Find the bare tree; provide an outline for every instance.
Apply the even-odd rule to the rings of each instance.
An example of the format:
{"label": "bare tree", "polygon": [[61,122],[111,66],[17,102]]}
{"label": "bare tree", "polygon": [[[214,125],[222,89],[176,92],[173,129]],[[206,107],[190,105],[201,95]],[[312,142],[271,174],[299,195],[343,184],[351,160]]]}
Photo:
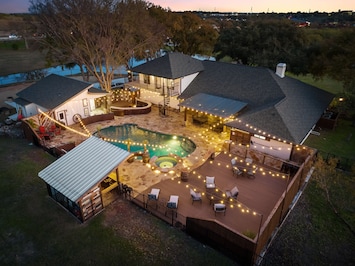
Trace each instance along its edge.
{"label": "bare tree", "polygon": [[43,32],[46,37],[42,40],[44,47],[48,49],[48,59],[54,59],[62,63],[73,62],[82,67],[83,80],[88,80],[88,74],[96,77],[102,88],[111,93],[111,83],[115,72],[121,65],[127,65],[133,54],[137,58],[144,58],[147,50],[156,51],[161,47],[165,37],[161,26],[149,15],[148,4],[141,0],[31,0],[30,11],[37,15],[41,28],[38,32]]}

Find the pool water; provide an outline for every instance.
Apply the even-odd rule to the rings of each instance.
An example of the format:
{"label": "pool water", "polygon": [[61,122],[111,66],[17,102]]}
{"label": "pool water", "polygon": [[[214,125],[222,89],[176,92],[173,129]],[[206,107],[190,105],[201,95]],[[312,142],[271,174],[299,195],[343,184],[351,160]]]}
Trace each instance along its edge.
{"label": "pool water", "polygon": [[189,139],[181,136],[172,135],[148,130],[140,127],[135,124],[125,124],[117,126],[111,126],[96,132],[95,135],[105,139],[107,141],[123,149],[133,152],[139,152],[144,150],[144,143],[151,157],[155,156],[159,157],[173,153],[181,157],[185,157],[192,153],[196,148],[195,143]]}
{"label": "pool water", "polygon": [[161,156],[155,161],[155,165],[156,165],[161,168],[173,168],[177,163],[178,162],[177,159],[169,156]]}

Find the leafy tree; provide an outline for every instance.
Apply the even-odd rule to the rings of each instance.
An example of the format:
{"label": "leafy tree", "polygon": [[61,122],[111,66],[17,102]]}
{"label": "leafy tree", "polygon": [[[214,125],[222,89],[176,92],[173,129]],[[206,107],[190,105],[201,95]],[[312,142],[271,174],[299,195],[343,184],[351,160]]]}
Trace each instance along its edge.
{"label": "leafy tree", "polygon": [[244,64],[268,67],[274,69],[277,63],[283,62],[287,63],[289,70],[297,74],[305,72],[304,63],[306,58],[304,51],[306,40],[304,33],[301,29],[295,27],[289,20],[283,19],[279,20],[258,20],[234,24],[234,27],[230,27],[223,29],[220,33],[219,38],[215,47],[215,52],[218,53],[217,60],[226,56],[232,57],[236,61]]}
{"label": "leafy tree", "polygon": [[173,44],[170,49],[177,52],[181,52],[185,54],[192,55],[196,54],[211,55],[213,51],[214,46],[218,36],[218,33],[209,22],[202,19],[197,15],[191,12],[187,12],[179,13],[167,11],[160,19],[163,18],[167,29],[169,40]]}
{"label": "leafy tree", "polygon": [[355,94],[355,51],[354,47],[355,39],[355,29],[351,28],[346,28],[344,29],[331,29],[318,31],[319,37],[318,42],[314,45],[310,47],[308,52],[311,63],[309,69],[310,73],[317,78],[328,76],[338,81],[343,82],[345,90],[345,93]]}
{"label": "leafy tree", "polygon": [[161,47],[164,37],[162,27],[149,15],[147,2],[139,0],[56,0],[31,0],[30,12],[36,14],[40,24],[38,31],[44,33],[46,37],[41,40],[44,47],[48,49],[47,60],[55,60],[62,63],[73,62],[82,67],[83,78],[87,81],[88,77],[84,73],[96,77],[101,87],[111,93],[111,82],[118,67],[127,64],[133,55],[137,58],[145,58],[148,51],[156,51]]}

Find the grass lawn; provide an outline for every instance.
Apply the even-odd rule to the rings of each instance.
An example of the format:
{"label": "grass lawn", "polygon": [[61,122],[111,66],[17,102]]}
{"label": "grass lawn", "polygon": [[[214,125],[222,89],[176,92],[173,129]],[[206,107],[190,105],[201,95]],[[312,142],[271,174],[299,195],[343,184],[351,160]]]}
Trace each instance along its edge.
{"label": "grass lawn", "polygon": [[308,75],[298,75],[298,76],[288,72],[287,71],[286,75],[293,78],[297,79],[303,82],[322,89],[327,91],[336,95],[339,94],[343,93],[344,89],[342,83],[338,81],[332,79],[326,78],[315,80],[310,74]]}
{"label": "grass lawn", "polygon": [[36,146],[30,145],[23,139],[14,139],[0,136],[0,233],[1,237],[0,246],[0,265],[235,265],[235,263],[217,251],[193,239],[178,229],[174,228],[126,200],[120,199],[114,202],[101,213],[85,224],[81,224],[48,196],[45,183],[37,176],[38,172],[54,161],[54,158]]}
{"label": "grass lawn", "polygon": [[[332,200],[339,211],[339,216],[334,213],[331,208],[326,199],[325,194],[312,179],[295,207],[280,230],[270,247],[262,265],[355,265],[355,258],[352,253],[355,249],[355,240],[354,236],[355,224],[355,190],[354,175],[344,175],[341,180],[332,186],[330,191]],[[344,223],[340,217],[344,218],[350,225],[353,231]]]}
{"label": "grass lawn", "polygon": [[324,129],[319,131],[321,135],[310,135],[307,139],[304,144],[311,147],[318,149],[323,154],[329,153],[340,157],[344,157],[353,160],[355,163],[355,128],[352,123],[352,121],[344,120],[339,120],[338,124],[334,130]]}

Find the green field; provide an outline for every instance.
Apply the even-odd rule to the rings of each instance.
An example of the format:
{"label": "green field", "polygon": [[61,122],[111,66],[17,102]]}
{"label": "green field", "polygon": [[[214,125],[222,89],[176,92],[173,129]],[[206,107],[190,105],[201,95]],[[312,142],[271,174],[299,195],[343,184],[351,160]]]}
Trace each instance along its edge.
{"label": "green field", "polygon": [[339,120],[337,125],[334,130],[327,129],[323,129],[319,130],[320,134],[319,136],[315,135],[310,135],[307,139],[304,144],[307,146],[313,147],[325,153],[330,153],[330,154],[345,158],[348,158],[355,162],[355,128],[352,121],[344,120]]}

